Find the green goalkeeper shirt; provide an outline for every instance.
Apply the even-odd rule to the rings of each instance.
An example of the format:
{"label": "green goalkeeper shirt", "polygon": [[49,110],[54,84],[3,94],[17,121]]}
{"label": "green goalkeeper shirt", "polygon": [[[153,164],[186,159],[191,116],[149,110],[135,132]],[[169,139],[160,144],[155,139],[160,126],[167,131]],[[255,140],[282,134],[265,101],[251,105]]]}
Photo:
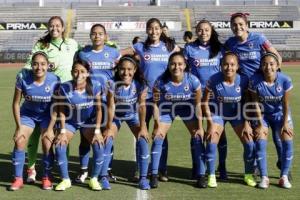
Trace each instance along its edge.
{"label": "green goalkeeper shirt", "polygon": [[40,42],[37,42],[34,46],[32,50],[31,55],[28,59],[24,68],[31,69],[31,60],[32,54],[33,54],[38,51],[42,51],[46,53],[48,57],[50,63],[50,67],[51,71],[59,77],[62,82],[68,81],[72,79],[71,72],[74,56],[75,54],[80,48],[78,44],[75,40],[70,38],[66,38],[65,40],[61,39],[51,40],[51,41],[48,48],[44,48]]}

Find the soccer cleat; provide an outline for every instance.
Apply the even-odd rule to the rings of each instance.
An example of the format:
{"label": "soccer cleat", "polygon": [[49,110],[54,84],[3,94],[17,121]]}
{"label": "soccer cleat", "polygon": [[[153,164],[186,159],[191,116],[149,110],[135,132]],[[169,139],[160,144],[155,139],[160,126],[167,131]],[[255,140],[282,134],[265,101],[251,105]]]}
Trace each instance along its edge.
{"label": "soccer cleat", "polygon": [[43,177],[42,180],[42,189],[47,190],[52,190],[53,186],[52,182],[51,181],[48,177]]}
{"label": "soccer cleat", "polygon": [[169,178],[168,179],[167,171],[163,172],[160,172],[159,175],[159,180],[162,182],[168,182]]}
{"label": "soccer cleat", "polygon": [[105,176],[101,178],[101,183],[103,191],[104,190],[111,190],[111,188],[108,177]]}
{"label": "soccer cleat", "polygon": [[142,190],[149,190],[150,188],[149,181],[145,178],[147,177],[141,177],[139,181],[139,188]]}
{"label": "soccer cleat", "polygon": [[69,188],[71,187],[71,180],[69,179],[63,179],[55,188],[56,191],[64,191]]}
{"label": "soccer cleat", "polygon": [[279,186],[286,189],[290,189],[292,186],[290,182],[289,181],[288,176],[284,175],[279,179]]}
{"label": "soccer cleat", "polygon": [[103,190],[102,189],[102,188],[99,182],[97,177],[93,177],[95,178],[91,178],[89,181],[89,186],[92,190],[97,191]]}
{"label": "soccer cleat", "polygon": [[207,186],[206,180],[204,175],[200,175],[197,180],[196,185],[197,187],[202,188],[206,188]]}
{"label": "soccer cleat", "polygon": [[158,186],[158,175],[156,174],[152,174],[150,178],[150,184],[151,188],[157,188]]}
{"label": "soccer cleat", "polygon": [[244,181],[248,186],[255,187],[257,183],[256,182],[252,174],[245,174],[244,177]]}
{"label": "soccer cleat", "polygon": [[23,183],[23,178],[19,177],[16,177],[12,183],[9,189],[10,191],[14,191],[18,190],[22,188],[24,184]]}
{"label": "soccer cleat", "polygon": [[208,181],[207,186],[211,188],[216,188],[217,187],[216,176],[214,175],[208,175]]}
{"label": "soccer cleat", "polygon": [[115,174],[113,174],[111,169],[109,170],[108,171],[109,181],[114,182],[118,181],[117,180],[116,176],[113,175]]}
{"label": "soccer cleat", "polygon": [[84,183],[87,177],[88,177],[88,173],[87,169],[82,169],[81,168],[80,173],[75,180],[76,183]]}
{"label": "soccer cleat", "polygon": [[266,176],[262,176],[261,179],[260,183],[258,185],[259,188],[263,189],[267,189],[269,186],[269,178]]}
{"label": "soccer cleat", "polygon": [[27,169],[27,174],[28,176],[26,182],[29,183],[35,183],[36,179],[36,175],[37,175],[35,168],[29,169],[31,168]]}

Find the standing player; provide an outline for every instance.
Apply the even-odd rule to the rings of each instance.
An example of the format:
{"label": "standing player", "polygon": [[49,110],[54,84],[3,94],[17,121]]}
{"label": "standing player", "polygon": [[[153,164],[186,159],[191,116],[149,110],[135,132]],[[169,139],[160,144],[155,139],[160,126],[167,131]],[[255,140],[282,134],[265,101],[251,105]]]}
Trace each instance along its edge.
{"label": "standing player", "polygon": [[[258,72],[260,67],[260,61],[261,57],[264,52],[270,52],[275,54],[278,58],[280,66],[282,61],[282,58],[266,37],[262,33],[249,32],[247,15],[248,17],[249,13],[236,13],[231,16],[230,23],[231,21],[231,29],[234,35],[234,36],[229,38],[225,43],[225,48],[233,52],[238,55],[239,59],[239,64],[240,66],[239,73],[244,75],[250,78],[254,74]],[[281,161],[282,144],[279,135],[272,134],[274,143],[275,143],[278,158],[277,165],[279,169],[281,165]]]}
{"label": "standing player", "polygon": [[217,73],[210,77],[206,87],[203,99],[204,105],[204,112],[207,119],[207,142],[206,151],[208,174],[208,187],[212,188],[217,187],[217,184],[215,174],[215,161],[217,145],[221,134],[223,132],[226,122],[230,122],[235,132],[243,144],[244,148],[244,157],[245,171],[244,180],[247,185],[254,187],[256,183],[253,177],[254,151],[254,143],[252,137],[252,130],[248,122],[244,118],[243,102],[246,95],[248,85],[248,81],[247,77],[236,74],[239,67],[237,55],[231,52],[228,52],[224,54],[221,64],[221,72]]}
{"label": "standing player", "polygon": [[[277,134],[281,139],[282,143],[281,164],[281,171],[280,175],[279,186],[285,188],[291,188],[292,186],[288,179],[288,173],[292,162],[293,154],[293,125],[290,113],[289,102],[289,96],[293,86],[290,77],[278,71],[280,62],[277,55],[269,52],[263,55],[261,59],[261,68],[262,74],[258,74],[251,77],[249,89],[253,97],[253,99],[256,104],[256,115],[258,118],[258,122],[255,130],[257,162],[260,170],[261,180],[258,186],[265,189],[269,187],[269,181],[267,171],[267,163],[266,152],[268,132],[268,127],[271,127],[273,134]],[[262,108],[260,108],[259,103],[261,104]]]}
{"label": "standing player", "polygon": [[[222,45],[218,38],[218,34],[208,20],[201,20],[196,27],[196,34],[198,39],[193,42],[186,45],[184,51],[185,57],[188,63],[191,68],[191,73],[197,77],[200,81],[202,88],[202,94],[204,94],[205,87],[207,82],[212,75],[216,73],[220,72],[220,60],[222,57],[221,49],[222,51]],[[225,164],[227,152],[227,142],[225,132],[222,132],[221,139],[218,145],[219,153],[219,163],[220,179],[227,179],[226,166]],[[192,177],[195,178],[195,158],[194,154],[195,150],[191,142],[191,149],[193,164],[193,170]],[[204,163],[200,164],[204,166],[201,169],[205,170]]]}
{"label": "standing player", "polygon": [[58,191],[63,191],[71,187],[71,182],[69,177],[68,168],[67,151],[66,153],[67,146],[78,129],[80,132],[92,146],[93,150],[93,169],[89,185],[90,188],[97,191],[102,189],[98,181],[98,177],[103,163],[103,138],[101,134],[100,128],[102,116],[101,105],[101,96],[103,93],[103,86],[98,82],[90,80],[90,67],[88,63],[84,61],[78,60],[73,63],[72,72],[73,80],[65,82],[61,85],[59,93],[60,93],[61,104],[59,110],[61,129],[56,141],[56,146],[55,148],[57,156],[57,160],[60,170],[62,181],[54,189]]}
{"label": "standing player", "polygon": [[[107,35],[106,30],[104,26],[100,24],[94,24],[91,28],[90,33],[90,37],[92,45],[87,46],[80,51],[78,55],[79,58],[86,61],[86,62],[90,63],[91,69],[91,76],[92,80],[96,80],[102,84],[102,85],[106,85],[106,82],[113,79],[113,70],[120,57],[119,51],[115,48],[107,46],[105,42],[107,39]],[[81,135],[81,140],[79,148],[80,162],[81,169],[79,174],[75,181],[79,183],[83,183],[88,176],[88,168],[90,147],[90,143]],[[106,97],[104,94],[102,97],[102,105],[105,106],[106,104]]]}
{"label": "standing player", "polygon": [[[189,131],[191,135],[191,142],[195,148],[196,165],[197,175],[198,177],[197,186],[201,188],[206,187],[205,176],[205,169],[201,169],[200,160],[204,161],[204,157],[202,156],[204,149],[202,144],[204,139],[204,133],[202,125],[201,100],[201,84],[197,78],[188,72],[189,70],[188,66],[182,53],[176,52],[171,55],[168,63],[168,67],[161,77],[157,79],[153,89],[154,105],[154,119],[153,142],[151,152],[151,170],[152,172],[150,184],[152,188],[158,187],[157,175],[158,173],[159,161],[161,154],[163,141],[173,121],[177,115],[181,117]],[[195,114],[194,108],[196,112]]]}
{"label": "standing player", "polygon": [[[12,154],[12,159],[14,167],[14,173],[15,181],[10,185],[10,190],[18,190],[23,187],[23,169],[25,161],[25,148],[29,138],[36,125],[40,126],[41,129],[43,149],[43,161],[44,169],[42,183],[42,188],[46,190],[52,189],[52,184],[49,178],[54,156],[51,148],[54,135],[52,128],[48,128],[50,120],[50,108],[53,96],[59,82],[59,78],[53,74],[47,71],[49,63],[46,53],[40,52],[35,52],[32,56],[32,69],[26,77],[18,76],[17,79],[13,102],[13,112],[16,124],[16,130],[14,136],[15,147]],[[25,100],[20,109],[20,102],[23,94]]]}
{"label": "standing player", "polygon": [[[108,106],[108,122],[107,129],[105,132],[105,145],[104,154],[110,155],[110,154],[114,139],[120,128],[123,121],[125,121],[134,135],[137,141],[136,146],[139,152],[137,160],[139,164],[140,175],[139,180],[139,189],[146,190],[150,189],[149,183],[146,178],[148,170],[148,160],[149,156],[148,147],[148,133],[145,120],[146,114],[146,104],[147,90],[146,83],[139,71],[138,63],[133,56],[124,55],[120,60],[116,69],[114,82],[111,81],[107,84],[108,88],[107,102]],[[107,170],[110,159],[105,159],[101,173],[101,181],[103,189],[111,189],[107,176],[108,175]]]}
{"label": "standing player", "polygon": [[[155,18],[152,18],[147,21],[146,26],[146,32],[148,36],[145,42],[139,42],[129,48],[122,50],[121,52],[122,56],[127,54],[132,55],[136,54],[139,55],[141,64],[140,65],[140,70],[143,74],[148,83],[149,88],[147,98],[147,104],[146,121],[148,129],[149,127],[149,123],[153,114],[153,110],[152,89],[155,81],[167,68],[168,58],[172,53],[180,50],[173,40],[168,37],[163,33],[162,29],[163,27],[159,19]],[[168,144],[166,139],[164,145],[163,152],[161,158],[162,159],[160,167],[160,180],[164,181],[168,181],[167,172],[167,148]]]}
{"label": "standing player", "polygon": [[[61,82],[64,82],[72,79],[71,70],[73,62],[73,58],[79,47],[78,43],[74,40],[70,38],[64,38],[65,30],[64,23],[61,17],[57,16],[54,16],[49,19],[48,24],[48,31],[46,35],[39,39],[32,49],[32,54],[38,51],[44,52],[48,57],[50,63],[49,66],[49,71],[51,71],[60,78]],[[35,182],[36,176],[35,164],[37,156],[37,152],[40,133],[37,125],[34,131],[29,140],[27,148],[28,148],[28,175],[27,182]],[[28,69],[32,68],[30,62],[31,58],[30,56],[24,68]],[[26,78],[28,70],[23,69],[20,74]]]}

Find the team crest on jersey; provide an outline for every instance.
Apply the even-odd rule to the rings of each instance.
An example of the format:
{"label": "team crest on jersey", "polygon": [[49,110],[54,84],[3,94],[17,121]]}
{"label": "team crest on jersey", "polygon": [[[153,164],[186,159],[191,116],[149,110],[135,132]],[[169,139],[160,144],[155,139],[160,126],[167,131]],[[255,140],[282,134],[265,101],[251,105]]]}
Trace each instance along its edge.
{"label": "team crest on jersey", "polygon": [[219,96],[217,98],[219,102],[223,102],[223,97]]}
{"label": "team crest on jersey", "polygon": [[32,99],[32,97],[28,95],[26,95],[25,98],[27,101],[31,101]]}
{"label": "team crest on jersey", "polygon": [[109,53],[106,52],[104,55],[105,58],[108,58],[109,57]]}
{"label": "team crest on jersey", "polygon": [[170,93],[166,93],[165,95],[165,99],[168,100],[172,99],[171,98],[171,94]]}
{"label": "team crest on jersey", "polygon": [[240,93],[241,89],[239,86],[235,88],[236,92],[239,93]]}
{"label": "team crest on jersey", "polygon": [[249,41],[248,46],[251,50],[254,46],[255,45],[251,42],[250,43]]}
{"label": "team crest on jersey", "polygon": [[70,48],[67,44],[66,49],[68,51],[70,51]]}
{"label": "team crest on jersey", "polygon": [[146,61],[151,59],[151,56],[148,54],[146,54],[145,53],[144,58]]}
{"label": "team crest on jersey", "polygon": [[164,45],[162,48],[163,51],[167,51],[167,49]]}
{"label": "team crest on jersey", "polygon": [[51,88],[48,84],[45,88],[45,90],[48,94],[50,92]]}
{"label": "team crest on jersey", "polygon": [[187,84],[184,88],[185,91],[188,91],[189,90],[189,86]]}
{"label": "team crest on jersey", "polygon": [[283,87],[280,86],[276,87],[276,91],[279,92],[283,91],[282,90],[282,88]]}
{"label": "team crest on jersey", "polygon": [[133,88],[132,91],[132,95],[135,95],[137,92],[136,88]]}
{"label": "team crest on jersey", "polygon": [[200,61],[196,59],[194,60],[194,64],[196,67],[200,67]]}

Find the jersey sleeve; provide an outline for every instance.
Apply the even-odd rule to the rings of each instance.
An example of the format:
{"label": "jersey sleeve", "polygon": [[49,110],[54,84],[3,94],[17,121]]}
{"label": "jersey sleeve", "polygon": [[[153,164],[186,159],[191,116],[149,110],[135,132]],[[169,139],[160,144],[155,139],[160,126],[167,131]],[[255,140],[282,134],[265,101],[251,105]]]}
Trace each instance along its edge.
{"label": "jersey sleeve", "polygon": [[212,77],[207,81],[206,85],[206,89],[210,91],[212,91],[213,87],[213,82]]}
{"label": "jersey sleeve", "polygon": [[272,47],[272,45],[270,41],[266,38],[264,34],[260,34],[259,39],[259,43],[261,47],[265,50],[270,49],[268,48]]}
{"label": "jersey sleeve", "polygon": [[293,88],[292,81],[290,77],[285,77],[285,79],[283,83],[283,90],[287,92],[288,91],[289,91]]}
{"label": "jersey sleeve", "polygon": [[16,78],[16,82],[15,86],[18,90],[22,91],[23,81],[22,75],[20,74],[18,74]]}
{"label": "jersey sleeve", "polygon": [[192,91],[194,92],[199,89],[201,88],[201,84],[199,80],[196,76],[192,75],[189,75],[191,76],[190,81],[191,79]]}
{"label": "jersey sleeve", "polygon": [[135,44],[132,46],[132,47],[135,53],[138,53],[136,54],[141,55],[141,53],[143,50],[143,43],[139,42]]}
{"label": "jersey sleeve", "polygon": [[109,91],[110,93],[114,94],[115,90],[115,84],[112,80],[108,80],[106,83],[105,87],[105,91]]}
{"label": "jersey sleeve", "polygon": [[93,92],[94,96],[97,96],[103,94],[103,88],[101,84],[99,83],[101,82],[95,81],[92,82],[93,86]]}

